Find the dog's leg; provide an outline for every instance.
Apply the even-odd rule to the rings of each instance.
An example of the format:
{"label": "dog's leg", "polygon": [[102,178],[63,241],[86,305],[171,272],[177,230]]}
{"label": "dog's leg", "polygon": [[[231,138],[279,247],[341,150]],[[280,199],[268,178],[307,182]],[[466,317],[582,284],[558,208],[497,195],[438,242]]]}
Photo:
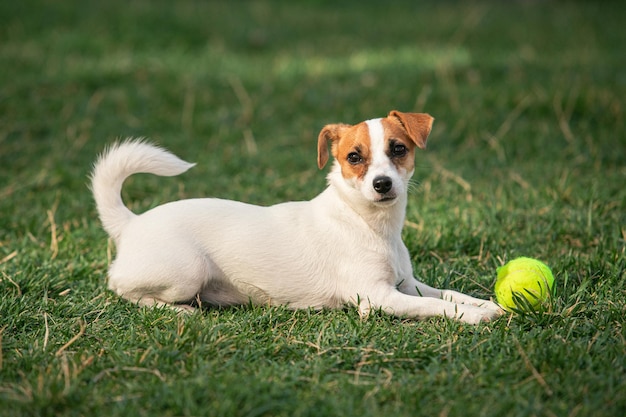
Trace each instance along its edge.
{"label": "dog's leg", "polygon": [[135,300],[131,298],[126,298],[131,302],[133,302],[140,306],[145,307],[167,307],[177,312],[185,314],[189,314],[197,311],[198,309],[190,305],[186,304],[174,304],[163,301],[155,298],[147,297],[143,297],[143,298]]}
{"label": "dog's leg", "polygon": [[[205,257],[197,254],[195,248],[180,240],[170,241],[159,246],[152,243],[158,239],[152,237],[151,241],[138,239],[130,249],[126,246],[122,246],[117,258],[110,267],[109,274],[109,288],[123,298],[140,306],[153,307],[167,306],[179,312],[183,311],[190,312],[195,311],[194,307],[190,304],[202,290],[208,279],[214,272]],[[151,238],[147,233],[143,235],[137,234],[141,238],[147,236]]]}
{"label": "dog's leg", "polygon": [[476,306],[482,308],[496,311],[502,313],[502,309],[496,304],[491,301],[477,298],[451,290],[442,290],[431,287],[411,277],[411,278],[405,280],[398,286],[398,290],[408,295],[437,298],[457,304],[466,304]]}
{"label": "dog's leg", "polygon": [[488,322],[498,317],[501,313],[495,310],[483,308],[468,304],[459,304],[441,299],[430,297],[421,297],[405,294],[398,291],[394,287],[385,289],[379,289],[368,297],[361,297],[359,305],[359,312],[362,317],[368,315],[371,310],[379,309],[393,315],[403,317],[408,317],[420,319],[439,316],[444,316],[456,319],[469,324],[477,324],[483,322]]}

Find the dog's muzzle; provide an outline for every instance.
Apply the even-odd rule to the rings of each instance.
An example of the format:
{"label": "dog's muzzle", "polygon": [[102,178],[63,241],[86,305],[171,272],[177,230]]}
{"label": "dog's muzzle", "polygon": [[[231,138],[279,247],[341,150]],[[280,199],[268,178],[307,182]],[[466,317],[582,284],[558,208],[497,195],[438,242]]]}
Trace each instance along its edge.
{"label": "dog's muzzle", "polygon": [[375,177],[372,183],[373,188],[378,194],[380,198],[375,201],[378,203],[386,202],[390,202],[396,199],[397,195],[393,192],[393,181],[390,177],[386,176],[379,176]]}

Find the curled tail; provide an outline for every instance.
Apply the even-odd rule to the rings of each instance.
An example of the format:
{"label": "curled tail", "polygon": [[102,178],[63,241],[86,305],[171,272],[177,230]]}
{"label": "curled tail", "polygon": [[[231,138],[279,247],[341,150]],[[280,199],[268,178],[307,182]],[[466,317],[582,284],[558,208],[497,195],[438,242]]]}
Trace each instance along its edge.
{"label": "curled tail", "polygon": [[96,162],[91,177],[91,187],[101,222],[105,230],[117,243],[124,227],[135,215],[124,204],[121,197],[121,190],[123,182],[131,175],[137,173],[148,173],[163,176],[172,176],[179,175],[195,165],[184,161],[165,150],[140,140],[131,140],[120,143],[114,144],[101,155]]}

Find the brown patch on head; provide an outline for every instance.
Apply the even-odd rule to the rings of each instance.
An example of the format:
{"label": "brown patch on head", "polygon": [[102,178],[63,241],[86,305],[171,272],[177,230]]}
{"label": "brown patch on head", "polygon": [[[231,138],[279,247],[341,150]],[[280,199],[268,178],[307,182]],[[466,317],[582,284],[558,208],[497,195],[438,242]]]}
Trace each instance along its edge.
{"label": "brown patch on head", "polygon": [[351,126],[344,124],[328,124],[320,132],[318,136],[318,156],[317,158],[318,166],[321,170],[325,166],[329,159],[328,142],[331,142],[334,149],[342,133]]}
{"label": "brown patch on head", "polygon": [[324,167],[329,158],[327,146],[327,142],[331,142],[331,149],[333,157],[339,162],[342,168],[342,173],[344,177],[363,177],[367,171],[367,166],[370,156],[370,142],[369,131],[366,123],[363,122],[356,125],[350,125],[340,124],[328,125],[322,129],[318,138],[318,166],[320,169]]}
{"label": "brown patch on head", "polygon": [[414,144],[421,149],[426,148],[427,139],[431,131],[434,118],[428,114],[424,113],[405,113],[394,110],[387,115],[389,116],[385,119],[393,123],[399,124]]}
{"label": "brown patch on head", "polygon": [[353,126],[344,135],[333,149],[333,155],[339,162],[342,168],[342,175],[346,178],[363,178],[367,172],[371,155],[371,140],[367,124],[363,122]]}
{"label": "brown patch on head", "polygon": [[323,128],[318,137],[318,155],[317,162],[320,169],[326,165],[330,157],[328,150],[328,142],[331,142],[331,153],[341,166],[341,171],[344,178],[363,178],[366,174],[372,159],[377,157],[372,155],[373,149],[381,149],[381,144],[386,155],[398,169],[402,168],[407,172],[412,171],[414,166],[414,147],[425,148],[434,120],[430,115],[422,113],[404,113],[393,110],[387,117],[380,120],[383,130],[383,137],[379,137],[378,131],[373,133],[375,137],[370,137],[370,128],[367,122],[363,122],[356,125],[338,124],[327,125]]}
{"label": "brown patch on head", "polygon": [[383,128],[385,141],[384,146],[385,152],[391,161],[398,169],[402,168],[407,172],[414,170],[414,153],[416,145],[413,139],[409,136],[404,127],[395,121],[386,118],[381,120]]}

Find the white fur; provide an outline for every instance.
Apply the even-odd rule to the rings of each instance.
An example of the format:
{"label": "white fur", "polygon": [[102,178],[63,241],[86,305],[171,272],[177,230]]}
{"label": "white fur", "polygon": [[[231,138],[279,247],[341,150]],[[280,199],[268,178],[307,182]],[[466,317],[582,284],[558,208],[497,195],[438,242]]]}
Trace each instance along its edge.
{"label": "white fur", "polygon": [[[193,310],[189,303],[195,300],[214,305],[227,305],[247,303],[285,305],[294,308],[337,308],[347,304],[357,305],[362,315],[367,315],[371,309],[379,309],[395,315],[419,318],[444,315],[472,324],[493,319],[502,312],[496,304],[451,291],[437,290],[417,281],[413,276],[409,253],[401,239],[408,181],[411,173],[397,172],[384,153],[384,146],[375,145],[374,163],[359,189],[342,177],[339,164],[335,163],[328,177],[329,183],[327,189],[310,201],[285,203],[264,207],[215,198],[182,200],[161,205],[140,215],[134,215],[123,204],[119,193],[124,179],[133,173],[147,172],[159,175],[176,175],[193,166],[166,151],[141,141],[128,141],[110,148],[97,160],[92,177],[92,188],[102,223],[117,245],[117,256],[109,270],[109,287],[119,295],[141,305],[167,305],[182,310]],[[367,182],[377,173],[392,176],[399,195],[393,203],[373,204]],[[374,142],[383,140],[376,121],[368,122]]]}
{"label": "white fur", "polygon": [[[382,118],[365,121],[369,131],[372,159],[366,175],[360,185],[360,192],[370,200],[375,201],[382,197],[372,188],[372,183],[375,177],[380,176],[387,176],[393,181],[393,187],[390,193],[397,196],[404,196],[407,192],[404,186],[408,186],[408,181],[413,173],[397,169],[386,154],[386,143],[384,135],[384,129],[382,123]],[[402,218],[404,221],[404,214]]]}

